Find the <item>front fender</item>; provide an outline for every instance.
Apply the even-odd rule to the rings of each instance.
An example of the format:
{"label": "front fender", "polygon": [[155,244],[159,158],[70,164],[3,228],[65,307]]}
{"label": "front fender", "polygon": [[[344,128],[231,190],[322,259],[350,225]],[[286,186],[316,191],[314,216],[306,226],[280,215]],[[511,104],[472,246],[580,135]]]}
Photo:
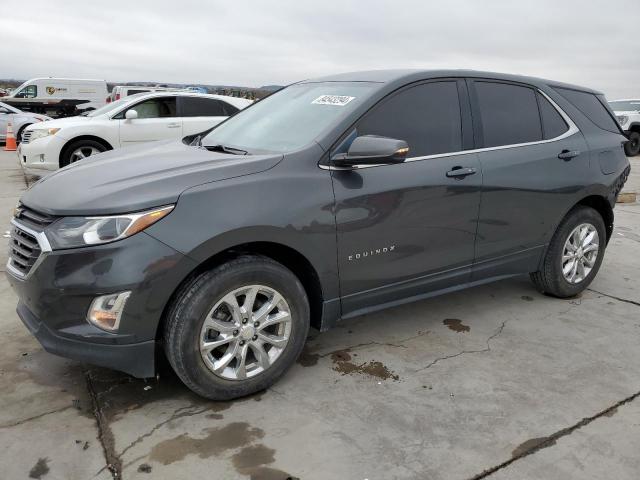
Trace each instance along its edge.
{"label": "front fender", "polygon": [[173,212],[163,220],[150,227],[146,232],[192,259],[199,264],[224,251],[243,244],[258,242],[268,242],[284,246],[294,250],[307,259],[318,275],[326,301],[339,296],[338,285],[336,235],[333,207],[333,191],[329,172],[316,168],[304,168],[294,162],[284,161],[272,169],[262,172],[193,187],[181,195]]}

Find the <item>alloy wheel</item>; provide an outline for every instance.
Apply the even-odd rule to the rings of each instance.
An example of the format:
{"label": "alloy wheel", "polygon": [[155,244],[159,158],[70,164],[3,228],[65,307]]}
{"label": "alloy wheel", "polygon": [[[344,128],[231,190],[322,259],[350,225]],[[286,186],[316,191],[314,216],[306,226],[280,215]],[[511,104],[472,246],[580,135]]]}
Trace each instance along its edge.
{"label": "alloy wheel", "polygon": [[84,146],[76,149],[71,153],[70,158],[70,164],[95,154],[102,153],[97,148],[90,146]]}
{"label": "alloy wheel", "polygon": [[281,294],[273,288],[262,285],[249,285],[231,291],[218,301],[208,313],[201,329],[199,349],[206,366],[216,375],[228,380],[243,380],[260,374],[272,366],[284,351],[290,339],[292,322],[290,307]]}
{"label": "alloy wheel", "polygon": [[599,248],[599,236],[595,227],[588,223],[584,223],[577,226],[570,234],[565,242],[562,255],[562,269],[563,275],[566,281],[572,284],[577,284],[583,281],[589,274],[595,265],[598,256]]}

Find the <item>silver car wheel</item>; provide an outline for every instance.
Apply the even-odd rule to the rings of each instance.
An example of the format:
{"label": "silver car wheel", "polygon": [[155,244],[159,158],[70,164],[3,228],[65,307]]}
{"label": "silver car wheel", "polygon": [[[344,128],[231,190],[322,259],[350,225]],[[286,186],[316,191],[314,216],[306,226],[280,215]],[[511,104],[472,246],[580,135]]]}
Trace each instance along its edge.
{"label": "silver car wheel", "polygon": [[90,146],[84,146],[76,149],[71,153],[70,158],[70,163],[73,163],[77,161],[81,160],[94,154],[101,153],[97,148]]}
{"label": "silver car wheel", "polygon": [[598,256],[599,248],[599,236],[595,227],[592,224],[584,223],[577,226],[568,237],[564,245],[562,257],[562,270],[564,278],[571,284],[577,284],[583,281],[589,274],[595,265]]}
{"label": "silver car wheel", "polygon": [[289,341],[292,323],[290,307],[281,294],[274,289],[263,285],[250,285],[233,290],[217,301],[206,317],[201,330],[199,350],[206,365],[215,375],[228,380],[244,380],[260,374],[272,366],[285,349]]}

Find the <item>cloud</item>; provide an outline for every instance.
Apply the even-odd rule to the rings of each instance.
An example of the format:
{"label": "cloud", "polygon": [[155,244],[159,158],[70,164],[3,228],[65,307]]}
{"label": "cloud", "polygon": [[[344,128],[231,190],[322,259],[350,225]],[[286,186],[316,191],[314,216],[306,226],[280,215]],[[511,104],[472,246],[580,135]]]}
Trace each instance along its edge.
{"label": "cloud", "polygon": [[387,68],[468,68],[526,74],[586,85],[603,91],[610,97],[640,96],[640,62],[631,52],[640,15],[636,0],[539,0],[535,2],[458,0],[434,1],[328,0],[317,2],[274,0],[267,2],[176,1],[95,2],[68,0],[61,2],[32,0],[16,19],[4,18],[0,32],[0,45],[4,54],[3,75],[21,78],[52,76],[104,78],[109,81],[147,81],[241,85],[286,84],[297,80],[346,71]]}

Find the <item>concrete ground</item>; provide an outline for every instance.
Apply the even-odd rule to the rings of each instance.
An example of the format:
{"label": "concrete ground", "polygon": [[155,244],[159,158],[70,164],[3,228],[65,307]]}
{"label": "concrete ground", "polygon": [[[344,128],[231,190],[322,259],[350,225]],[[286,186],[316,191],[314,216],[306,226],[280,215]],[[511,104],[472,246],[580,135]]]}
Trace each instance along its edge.
{"label": "concrete ground", "polygon": [[[16,299],[3,275],[0,279],[0,327],[3,335],[0,368],[0,477],[8,479],[160,479],[193,478],[274,480],[379,479],[637,479],[640,468],[640,273],[640,206],[623,203],[616,208],[616,229],[598,277],[582,296],[567,301],[539,295],[525,277],[459,292],[355,319],[323,334],[314,334],[298,364],[270,390],[239,401],[220,403],[206,401],[190,393],[168,370],[158,380],[142,381],[119,373],[58,358],[43,351],[14,314]],[[7,226],[11,209],[26,185],[13,154],[0,152],[0,215]],[[640,159],[634,161],[634,176],[626,188],[639,190]],[[6,264],[6,240],[0,246],[0,265]]]}

